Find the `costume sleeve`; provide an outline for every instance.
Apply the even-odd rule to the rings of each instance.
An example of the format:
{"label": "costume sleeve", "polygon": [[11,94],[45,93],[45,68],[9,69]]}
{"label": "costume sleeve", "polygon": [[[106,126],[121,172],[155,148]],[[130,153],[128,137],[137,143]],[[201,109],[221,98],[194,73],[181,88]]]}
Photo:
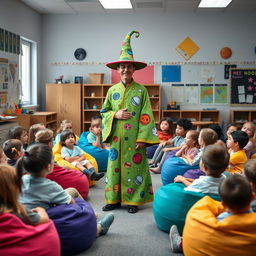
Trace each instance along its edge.
{"label": "costume sleeve", "polygon": [[150,101],[146,87],[143,94],[143,99],[139,122],[138,133],[136,142],[141,142],[149,144],[155,144],[160,143],[158,136],[157,130],[155,126],[155,122],[152,110]]}
{"label": "costume sleeve", "polygon": [[107,96],[105,101],[100,112],[103,119],[102,120],[102,132],[103,142],[109,142],[108,140],[112,130],[113,120],[114,122],[115,111],[113,111],[112,106],[111,96],[110,93],[107,93]]}

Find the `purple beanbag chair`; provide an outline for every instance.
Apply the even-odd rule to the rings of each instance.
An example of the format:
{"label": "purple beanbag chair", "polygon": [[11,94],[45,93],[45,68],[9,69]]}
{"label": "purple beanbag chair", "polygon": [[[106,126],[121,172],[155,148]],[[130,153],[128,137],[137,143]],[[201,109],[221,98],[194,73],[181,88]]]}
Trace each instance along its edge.
{"label": "purple beanbag chair", "polygon": [[199,169],[191,169],[187,171],[183,176],[186,178],[197,179],[201,176],[205,176],[206,174],[202,171]]}
{"label": "purple beanbag chair", "polygon": [[93,243],[96,237],[96,233],[97,227],[96,219],[94,211],[88,202],[75,198],[76,204],[71,204],[59,205],[48,209],[47,211],[49,216],[53,221],[55,225],[59,235],[61,243],[61,255],[73,255],[81,252],[89,248]]}

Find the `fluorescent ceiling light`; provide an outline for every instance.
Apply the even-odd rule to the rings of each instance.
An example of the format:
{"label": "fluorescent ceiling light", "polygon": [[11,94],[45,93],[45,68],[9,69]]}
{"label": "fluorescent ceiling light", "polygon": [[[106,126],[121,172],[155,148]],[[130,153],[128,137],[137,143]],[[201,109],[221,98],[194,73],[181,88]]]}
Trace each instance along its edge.
{"label": "fluorescent ceiling light", "polygon": [[227,7],[232,0],[201,0],[201,1],[198,7],[201,8],[223,8]]}
{"label": "fluorescent ceiling light", "polygon": [[99,0],[102,5],[105,9],[132,9],[132,6],[130,0]]}

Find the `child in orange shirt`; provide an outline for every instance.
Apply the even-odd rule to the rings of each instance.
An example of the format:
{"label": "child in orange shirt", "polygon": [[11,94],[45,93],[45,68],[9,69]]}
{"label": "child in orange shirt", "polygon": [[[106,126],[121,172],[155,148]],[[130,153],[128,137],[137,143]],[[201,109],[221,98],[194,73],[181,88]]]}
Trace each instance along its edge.
{"label": "child in orange shirt", "polygon": [[247,161],[247,157],[245,152],[243,149],[247,144],[249,140],[249,138],[246,132],[242,131],[235,131],[228,135],[227,146],[229,148],[230,158],[229,165],[227,169],[228,172],[233,173],[231,174],[237,173],[241,174],[243,170],[243,166],[246,161]]}

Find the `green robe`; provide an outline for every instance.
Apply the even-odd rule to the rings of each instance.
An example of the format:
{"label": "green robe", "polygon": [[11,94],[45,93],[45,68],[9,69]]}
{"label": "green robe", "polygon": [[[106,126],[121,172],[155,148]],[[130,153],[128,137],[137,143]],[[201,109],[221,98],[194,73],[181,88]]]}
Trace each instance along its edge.
{"label": "green robe", "polygon": [[[153,200],[153,193],[151,177],[149,171],[146,153],[146,147],[136,151],[135,146],[135,142],[143,142],[149,144],[154,144],[159,143],[150,101],[147,90],[144,86],[134,82],[126,86],[121,82],[112,86],[108,91],[107,96],[102,108],[101,113],[103,120],[103,141],[110,143],[110,148],[107,173],[106,174],[105,196],[107,204],[114,204],[118,202],[129,205],[142,205]],[[117,111],[127,107],[127,111],[132,113],[132,117],[127,120],[123,120],[115,119],[114,116]]]}

